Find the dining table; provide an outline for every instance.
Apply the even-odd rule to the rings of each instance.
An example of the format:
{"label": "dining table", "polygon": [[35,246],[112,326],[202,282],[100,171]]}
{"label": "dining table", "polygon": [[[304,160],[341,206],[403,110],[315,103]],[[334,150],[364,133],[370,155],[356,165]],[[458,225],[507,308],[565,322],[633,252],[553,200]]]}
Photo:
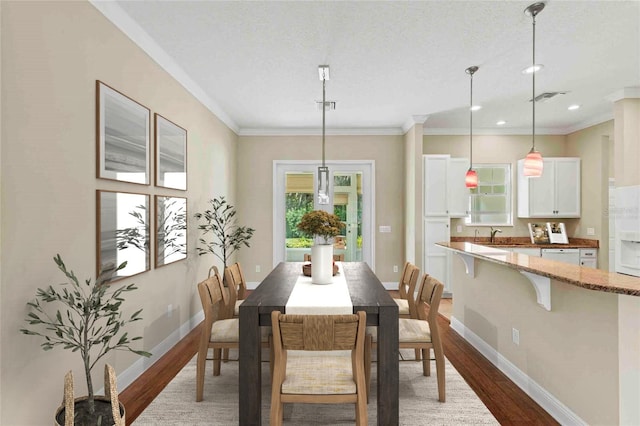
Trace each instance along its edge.
{"label": "dining table", "polygon": [[[303,262],[281,262],[273,269],[239,307],[240,336],[239,357],[239,425],[260,425],[262,421],[261,412],[262,392],[261,337],[260,326],[271,326],[271,312],[276,310],[286,314],[287,303],[294,288],[302,273]],[[399,356],[398,333],[398,306],[367,263],[363,262],[340,262],[340,274],[344,275],[354,312],[365,311],[367,316],[367,325],[378,327],[376,370],[377,374],[377,424],[386,426],[399,425]]]}

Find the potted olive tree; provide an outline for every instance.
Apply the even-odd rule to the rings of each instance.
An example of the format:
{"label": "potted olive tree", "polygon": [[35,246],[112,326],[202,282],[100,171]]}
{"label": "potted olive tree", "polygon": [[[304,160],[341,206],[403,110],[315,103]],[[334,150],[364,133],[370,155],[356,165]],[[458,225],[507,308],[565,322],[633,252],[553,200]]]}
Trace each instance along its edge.
{"label": "potted olive tree", "polygon": [[[87,278],[82,286],[72,270],[68,270],[58,253],[54,258],[54,262],[66,277],[68,282],[60,284],[58,288],[51,286],[37,289],[35,300],[27,303],[30,310],[26,319],[30,327],[19,330],[24,334],[40,336],[45,340],[40,345],[46,352],[58,346],[79,353],[82,358],[87,385],[88,396],[76,399],[73,407],[75,416],[74,425],[114,425],[110,398],[95,395],[91,373],[99,360],[112,350],[126,350],[142,356],[149,357],[149,352],[133,349],[130,344],[143,337],[129,337],[124,327],[129,323],[141,320],[140,314],[142,310],[135,311],[128,319],[122,317],[121,306],[124,300],[123,293],[138,289],[134,284],[125,285],[107,294],[109,287],[108,282],[112,274],[126,266],[126,261],[108,271],[102,271],[94,283]],[[56,424],[65,424],[65,409],[62,405],[56,414]],[[49,303],[55,304],[59,307],[54,313]],[[124,407],[120,403],[120,412],[124,418]],[[65,394],[68,383],[65,379]]]}
{"label": "potted olive tree", "polygon": [[[209,201],[211,208],[206,210],[202,213],[196,213],[194,217],[205,222],[198,225],[198,229],[202,230],[202,236],[199,240],[204,247],[197,247],[197,252],[201,255],[212,253],[222,261],[225,269],[228,265],[229,259],[233,253],[243,247],[250,247],[249,242],[255,230],[246,226],[238,226],[236,219],[236,211],[235,207],[227,202],[224,196],[220,196]],[[212,235],[210,240],[205,239],[208,234]]]}
{"label": "potted olive tree", "polygon": [[333,245],[331,239],[339,234],[344,225],[340,220],[338,216],[322,210],[315,210],[305,214],[301,219],[297,226],[300,231],[309,237],[315,238],[314,244],[312,248],[311,260],[312,264],[311,271],[312,283],[317,284],[328,284],[332,282],[333,270]]}

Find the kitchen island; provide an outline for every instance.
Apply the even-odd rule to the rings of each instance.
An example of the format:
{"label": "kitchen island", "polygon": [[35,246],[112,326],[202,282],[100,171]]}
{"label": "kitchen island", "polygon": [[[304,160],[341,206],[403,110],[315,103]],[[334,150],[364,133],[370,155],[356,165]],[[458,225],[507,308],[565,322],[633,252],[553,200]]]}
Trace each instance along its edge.
{"label": "kitchen island", "polygon": [[451,326],[482,353],[562,424],[640,424],[640,343],[640,278],[603,271],[507,251],[494,246],[487,246],[465,242],[447,242],[437,244],[455,254],[452,260],[452,282],[454,296]]}

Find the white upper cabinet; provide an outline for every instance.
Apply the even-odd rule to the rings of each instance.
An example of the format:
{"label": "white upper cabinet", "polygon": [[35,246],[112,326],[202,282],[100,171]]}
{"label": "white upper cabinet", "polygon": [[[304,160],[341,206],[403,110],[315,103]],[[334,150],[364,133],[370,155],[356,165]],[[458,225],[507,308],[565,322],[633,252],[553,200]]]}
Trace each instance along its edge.
{"label": "white upper cabinet", "polygon": [[555,158],[544,158],[543,175],[536,178],[528,178],[523,175],[523,160],[518,160],[518,217],[525,218],[575,218],[580,217],[580,209],[581,205],[580,196],[581,191],[580,166],[580,159],[571,157],[557,157]]}
{"label": "white upper cabinet", "polygon": [[448,155],[423,155],[423,216],[438,216],[463,217],[467,215],[469,196],[469,192],[465,185],[465,174],[469,167],[469,160],[464,158],[452,158]]}

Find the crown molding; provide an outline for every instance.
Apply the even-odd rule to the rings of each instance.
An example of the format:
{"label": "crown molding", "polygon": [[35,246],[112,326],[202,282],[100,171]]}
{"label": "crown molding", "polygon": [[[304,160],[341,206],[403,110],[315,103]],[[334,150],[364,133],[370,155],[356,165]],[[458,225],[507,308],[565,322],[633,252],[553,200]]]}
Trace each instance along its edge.
{"label": "crown molding", "polygon": [[568,134],[572,133],[603,123],[614,119],[613,110],[611,113],[607,113],[599,116],[588,119],[577,124],[573,126],[563,129],[564,134]]}
{"label": "crown molding", "polygon": [[[243,128],[236,133],[240,136],[318,136],[322,135],[322,129],[314,128]],[[342,136],[371,136],[404,135],[402,128],[393,128],[341,128],[325,129],[325,135]]]}
{"label": "crown molding", "polygon": [[628,87],[619,90],[604,98],[611,102],[615,102],[624,99],[631,99],[640,98],[640,87]]}
{"label": "crown molding", "polygon": [[215,101],[209,97],[203,89],[194,81],[187,74],[125,11],[115,2],[99,0],[89,0],[90,3],[131,40],[153,60],[217,117],[232,130],[237,134],[239,129],[237,125]]}
{"label": "crown molding", "polygon": [[406,134],[411,128],[417,124],[422,124],[422,125],[426,122],[429,117],[429,115],[411,115],[413,116],[409,117],[402,127],[402,134]]}
{"label": "crown molding", "polygon": [[[475,129],[473,135],[531,135],[531,128],[485,128]],[[469,135],[469,128],[423,128],[423,135]],[[536,128],[536,135],[564,135],[566,134],[563,129],[544,128]]]}

